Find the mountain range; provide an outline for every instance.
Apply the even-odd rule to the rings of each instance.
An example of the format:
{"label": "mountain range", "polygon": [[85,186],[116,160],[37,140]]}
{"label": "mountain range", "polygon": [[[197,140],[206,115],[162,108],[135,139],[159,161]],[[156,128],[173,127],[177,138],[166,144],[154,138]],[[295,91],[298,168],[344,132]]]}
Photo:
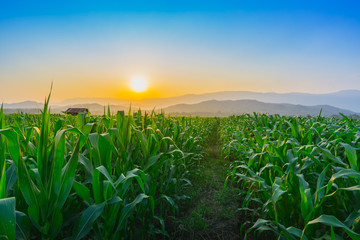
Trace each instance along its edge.
{"label": "mountain range", "polygon": [[[235,114],[246,112],[258,112],[277,113],[285,115],[311,115],[318,114],[321,108],[324,115],[333,115],[339,112],[346,114],[360,113],[360,90],[345,90],[336,92],[323,94],[299,93],[252,92],[246,91],[228,91],[200,94],[189,94],[181,96],[165,98],[155,98],[133,101],[125,99],[109,98],[75,98],[51,104],[52,112],[57,113],[65,110],[69,107],[88,107],[92,113],[99,114],[104,113],[104,107],[109,105],[112,111],[127,109],[131,106],[134,111],[139,108],[143,110],[162,109],[170,113],[177,113],[181,112],[185,114],[200,112],[212,115],[221,112],[226,115],[230,113]],[[4,103],[5,112],[20,110],[25,112],[30,109],[34,110],[42,108],[43,104],[38,102],[30,101],[16,103]]]}
{"label": "mountain range", "polygon": [[209,116],[225,116],[255,112],[258,113],[274,114],[287,115],[300,115],[304,116],[309,115],[314,116],[319,114],[321,110],[321,116],[334,116],[340,113],[347,115],[353,115],[355,112],[326,105],[306,106],[302,105],[271,103],[266,103],[255,100],[227,100],[221,101],[215,100],[211,100],[195,104],[177,104],[164,109],[165,112],[175,115]]}
{"label": "mountain range", "polygon": [[162,108],[177,104],[193,104],[211,100],[256,100],[269,103],[283,103],[307,105],[309,106],[314,105],[329,105],[340,108],[348,109],[355,112],[360,112],[360,90],[344,90],[336,92],[323,94],[301,93],[284,93],[266,92],[234,91],[227,91],[199,94],[189,94],[180,96],[165,98],[153,98],[141,100],[129,101],[131,100],[112,98],[74,98],[57,103],[61,105],[66,105],[86,103],[93,103],[119,105],[129,106],[130,102],[134,106],[139,107],[143,109]]}

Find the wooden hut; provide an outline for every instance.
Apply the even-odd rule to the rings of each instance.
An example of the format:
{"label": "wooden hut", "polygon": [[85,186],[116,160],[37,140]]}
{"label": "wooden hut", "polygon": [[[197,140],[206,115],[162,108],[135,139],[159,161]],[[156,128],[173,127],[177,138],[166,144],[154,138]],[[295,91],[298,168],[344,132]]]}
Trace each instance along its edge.
{"label": "wooden hut", "polygon": [[71,115],[78,115],[79,113],[83,113],[88,114],[89,112],[90,111],[86,108],[68,108],[64,113]]}

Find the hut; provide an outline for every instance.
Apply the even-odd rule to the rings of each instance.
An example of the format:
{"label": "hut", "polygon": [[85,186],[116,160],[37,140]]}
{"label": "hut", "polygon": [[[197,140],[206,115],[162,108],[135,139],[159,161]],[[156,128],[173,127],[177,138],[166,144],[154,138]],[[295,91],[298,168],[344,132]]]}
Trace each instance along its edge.
{"label": "hut", "polygon": [[64,113],[71,115],[78,115],[80,113],[88,114],[89,112],[90,111],[86,108],[68,108]]}

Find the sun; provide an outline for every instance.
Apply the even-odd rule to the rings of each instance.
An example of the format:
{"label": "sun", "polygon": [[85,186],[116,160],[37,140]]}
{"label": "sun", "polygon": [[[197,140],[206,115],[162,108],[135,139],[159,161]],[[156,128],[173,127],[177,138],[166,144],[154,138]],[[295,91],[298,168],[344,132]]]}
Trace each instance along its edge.
{"label": "sun", "polygon": [[147,89],[148,85],[148,81],[146,77],[140,76],[135,76],[131,78],[130,82],[130,86],[133,91],[138,92],[143,92]]}

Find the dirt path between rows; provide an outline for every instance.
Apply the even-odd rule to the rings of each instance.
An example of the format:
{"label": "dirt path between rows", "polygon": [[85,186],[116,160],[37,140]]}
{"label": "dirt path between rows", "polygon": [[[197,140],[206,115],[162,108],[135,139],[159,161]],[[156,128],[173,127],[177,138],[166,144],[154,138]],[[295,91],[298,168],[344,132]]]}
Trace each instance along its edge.
{"label": "dirt path between rows", "polygon": [[239,233],[240,231],[239,218],[237,209],[239,205],[239,199],[237,190],[231,186],[227,186],[224,190],[224,183],[226,179],[228,166],[228,162],[224,160],[221,156],[219,147],[218,124],[212,132],[204,149],[205,157],[202,163],[198,174],[191,179],[193,186],[187,190],[186,194],[190,196],[190,200],[184,205],[180,207],[180,213],[171,220],[169,235],[171,239],[209,239],[216,240],[225,239],[223,240],[241,239]]}

